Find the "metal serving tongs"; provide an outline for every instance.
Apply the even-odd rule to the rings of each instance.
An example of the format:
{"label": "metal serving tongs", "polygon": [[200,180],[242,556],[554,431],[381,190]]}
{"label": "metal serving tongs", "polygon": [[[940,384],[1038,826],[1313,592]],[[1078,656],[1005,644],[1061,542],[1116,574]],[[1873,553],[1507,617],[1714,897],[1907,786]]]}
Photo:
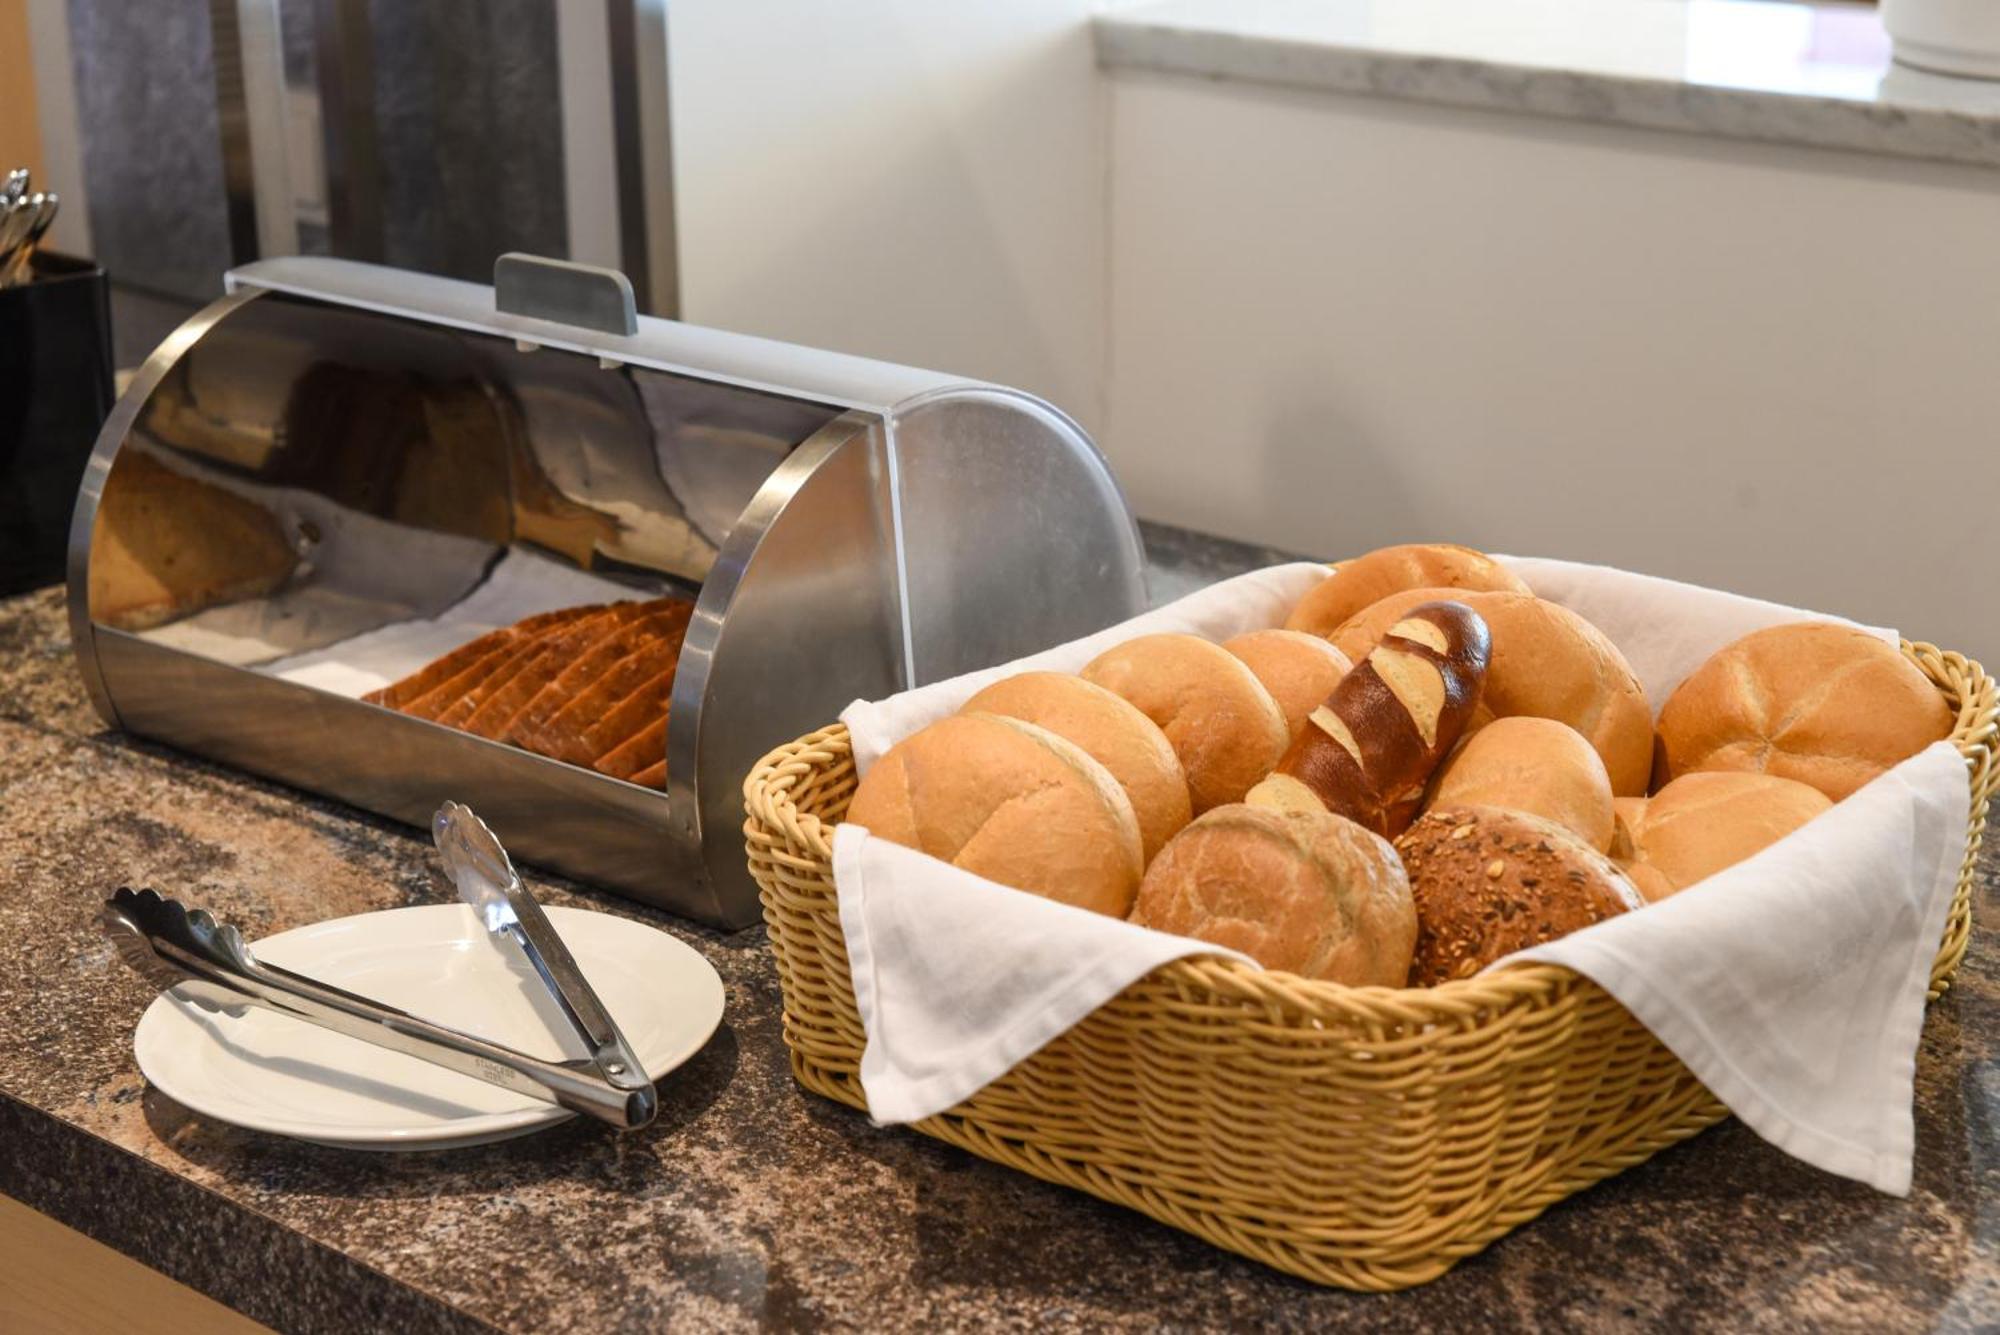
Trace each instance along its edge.
{"label": "metal serving tongs", "polygon": [[451,802],[438,812],[433,834],[462,898],[479,910],[489,933],[512,940],[525,953],[591,1056],[557,1063],[459,1032],[256,959],[236,928],[149,889],[120,888],[106,904],[102,923],[126,962],[161,987],[178,986],[181,995],[202,1009],[237,1014],[254,1004],[598,1119],[625,1130],[648,1125],[658,1108],[652,1083],[542,911],[520,881],[499,842],[468,808]]}

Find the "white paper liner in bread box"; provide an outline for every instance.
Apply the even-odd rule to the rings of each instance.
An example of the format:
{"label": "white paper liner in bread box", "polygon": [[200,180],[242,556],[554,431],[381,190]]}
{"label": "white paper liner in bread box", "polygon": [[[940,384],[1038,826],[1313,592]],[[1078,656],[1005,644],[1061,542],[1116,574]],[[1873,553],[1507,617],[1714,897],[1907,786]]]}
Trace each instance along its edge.
{"label": "white paper liner in bread box", "polygon": [[[1624,1004],[1729,1108],[1769,1142],[1806,1162],[1902,1196],[1912,1178],[1914,1064],[1929,974],[1957,879],[1970,795],[1966,764],[1951,743],[1939,741],[1761,853],[1664,901],[1495,963],[1495,969],[1530,960],[1560,964],[1592,979]],[[872,1114],[880,1122],[915,1122],[958,1104],[1161,963],[1189,954],[1232,954],[991,883],[846,823],[834,835],[834,869],[840,914],[866,1039],[860,1073]],[[1542,559],[1502,558],[1537,594],[1577,611],[1618,644],[1657,707],[1707,656],[1746,633],[1778,623],[1837,618],[1615,569]],[[1138,635],[1179,630],[1213,640],[1280,624],[1327,568],[1299,562],[1234,577],[1098,634],[1016,661],[845,710],[861,772],[903,736],[954,712],[987,683],[1028,670],[1076,671],[1106,648]],[[1893,644],[1892,631],[1863,627]]]}

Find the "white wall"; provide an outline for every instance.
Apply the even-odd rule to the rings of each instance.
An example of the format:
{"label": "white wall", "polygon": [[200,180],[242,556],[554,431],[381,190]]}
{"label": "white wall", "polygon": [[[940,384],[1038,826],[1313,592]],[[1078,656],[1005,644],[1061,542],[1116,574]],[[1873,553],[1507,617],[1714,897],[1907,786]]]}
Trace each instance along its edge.
{"label": "white wall", "polygon": [[1096,71],[1082,0],[925,4],[918,0],[678,0],[669,8],[684,311],[688,319],[1013,383],[1046,394],[1097,433],[1142,515],[1329,555],[1422,536],[1617,563],[1869,618],[2000,661],[2000,626],[1989,623],[1980,533],[2000,486],[2000,172],[1195,80]]}
{"label": "white wall", "polygon": [[1449,538],[1495,549],[1606,561],[1878,621],[2000,662],[2000,627],[1988,613],[1987,538],[2000,477],[2000,173],[1155,76],[1113,78],[1109,408],[1100,437],[1141,514],[1328,555],[1406,539]]}
{"label": "white wall", "polygon": [[1094,428],[1099,416],[1105,300],[1103,98],[1087,24],[1088,0],[927,3],[923,0],[675,0],[670,7],[670,74],[684,319],[999,381],[1041,393]]}

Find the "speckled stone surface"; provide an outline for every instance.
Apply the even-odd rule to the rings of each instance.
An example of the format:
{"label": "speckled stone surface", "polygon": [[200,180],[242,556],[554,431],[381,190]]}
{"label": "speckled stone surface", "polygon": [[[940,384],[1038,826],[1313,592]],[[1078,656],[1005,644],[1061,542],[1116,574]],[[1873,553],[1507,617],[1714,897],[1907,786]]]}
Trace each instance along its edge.
{"label": "speckled stone surface", "polygon": [[[449,898],[419,834],[102,729],[74,676],[57,590],[0,603],[0,1057],[0,1189],[281,1330],[467,1330],[1141,1328],[1973,1330],[2000,1320],[2000,966],[1987,936],[1977,933],[1957,988],[1931,1010],[1919,1059],[1916,1190],[1900,1201],[1795,1164],[1731,1121],[1561,1205],[1426,1288],[1381,1297],[1314,1289],[1122,1210],[1022,1176],[803,1093],[791,1082],[779,1034],[779,990],[760,929],[722,937],[546,877],[529,878],[545,902],[592,906],[657,924],[703,951],[727,985],[726,1023],[703,1054],[664,1082],[660,1123],[628,1138],[573,1124],[505,1145],[384,1157],[319,1149],[209,1123],[147,1089],[131,1058],[131,1030],[150,992],[114,961],[92,925],[98,899],[119,882],[154,883],[211,906],[257,935],[336,915]],[[1225,574],[1273,555],[1148,529],[1166,596],[1194,573]],[[1990,920],[1995,885],[1989,864],[1979,911]]]}

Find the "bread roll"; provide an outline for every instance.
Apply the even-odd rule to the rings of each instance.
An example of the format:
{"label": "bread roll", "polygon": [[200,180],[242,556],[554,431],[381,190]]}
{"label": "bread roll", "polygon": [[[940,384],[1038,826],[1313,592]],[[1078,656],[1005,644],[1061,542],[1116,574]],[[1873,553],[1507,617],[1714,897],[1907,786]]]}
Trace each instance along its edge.
{"label": "bread roll", "polygon": [[1402,865],[1388,842],[1325,810],[1287,812],[1232,803],[1209,811],[1174,838],[1148,869],[1132,917],[1142,925],[1242,951],[1266,967],[1349,985],[1403,986],[1416,933],[1415,914]]}
{"label": "bread roll", "polygon": [[[1447,544],[1408,544],[1381,548],[1335,566],[1332,574],[1304,597],[1287,620],[1286,627],[1324,638],[1366,607],[1394,593],[1414,589],[1493,590],[1527,592],[1526,586],[1512,572],[1473,548]],[[1348,652],[1348,658],[1359,662],[1360,653]]]}
{"label": "bread roll", "polygon": [[[1653,715],[1642,685],[1618,649],[1590,623],[1559,605],[1523,593],[1470,592],[1455,596],[1485,619],[1492,638],[1492,658],[1480,706],[1466,731],[1475,732],[1496,717],[1535,716],[1570,724],[1588,739],[1604,761],[1616,795],[1644,795],[1652,770]],[[1349,656],[1364,652],[1408,607],[1440,595],[1434,590],[1394,595],[1353,619],[1331,638]]]}
{"label": "bread roll", "polygon": [[1139,822],[1144,859],[1149,863],[1163,844],[1190,821],[1192,813],[1185,771],[1163,731],[1128,701],[1078,676],[1038,671],[1004,679],[976,693],[960,712],[983,712],[1006,716],[1044,727],[1071,742],[1102,764],[1125,790]]}
{"label": "bread roll", "polygon": [[1566,724],[1543,718],[1521,716],[1497,719],[1465,741],[1444,766],[1432,786],[1432,806],[1487,806],[1527,812],[1560,824],[1601,852],[1610,851],[1614,830],[1613,794],[1602,760],[1582,736]]}
{"label": "bread roll", "polygon": [[1295,741],[1312,710],[1324,704],[1342,677],[1353,667],[1349,659],[1323,638],[1285,629],[1269,629],[1244,633],[1224,642],[1222,647],[1243,661],[1271,694],[1285,716],[1290,737]]}
{"label": "bread roll", "polygon": [[1649,900],[1662,899],[1745,859],[1802,826],[1833,806],[1827,795],[1803,783],[1763,774],[1739,772],[1697,772],[1675,779],[1650,798],[1631,832],[1635,848],[1627,869]]}
{"label": "bread roll", "polygon": [[1273,774],[1252,791],[1250,802],[1287,809],[1309,808],[1313,801],[1386,837],[1401,831],[1415,814],[1430,775],[1458,738],[1478,699],[1487,664],[1488,642],[1484,623],[1462,603],[1423,603],[1394,625],[1359,666],[1344,677],[1326,703],[1311,713],[1308,727],[1286,751]]}
{"label": "bread roll", "polygon": [[1857,628],[1820,621],[1774,626],[1743,637],[1714,654],[1676,689],[1659,716],[1662,780],[1704,770],[1759,771],[1807,783],[1837,802],[1926,746],[1949,735],[1954,719],[1937,688],[1895,647]]}
{"label": "bread roll", "polygon": [[1410,978],[1411,986],[1430,986],[1471,976],[1507,954],[1549,941],[1643,905],[1641,894],[1616,866],[1563,827],[1525,813],[1490,807],[1437,807],[1424,814],[1394,845],[1405,863],[1419,920]]}
{"label": "bread roll", "polygon": [[1194,814],[1241,799],[1249,787],[1271,771],[1290,740],[1282,711],[1245,663],[1212,642],[1187,634],[1160,634],[1137,638],[1110,649],[1083,668],[1082,677],[1126,699],[1161,728],[1184,766]]}
{"label": "bread roll", "polygon": [[847,819],[883,837],[1004,885],[1120,918],[1130,912],[1144,866],[1133,804],[1106,768],[1047,729],[996,714],[957,714],[903,738],[867,772],[847,809]]}

